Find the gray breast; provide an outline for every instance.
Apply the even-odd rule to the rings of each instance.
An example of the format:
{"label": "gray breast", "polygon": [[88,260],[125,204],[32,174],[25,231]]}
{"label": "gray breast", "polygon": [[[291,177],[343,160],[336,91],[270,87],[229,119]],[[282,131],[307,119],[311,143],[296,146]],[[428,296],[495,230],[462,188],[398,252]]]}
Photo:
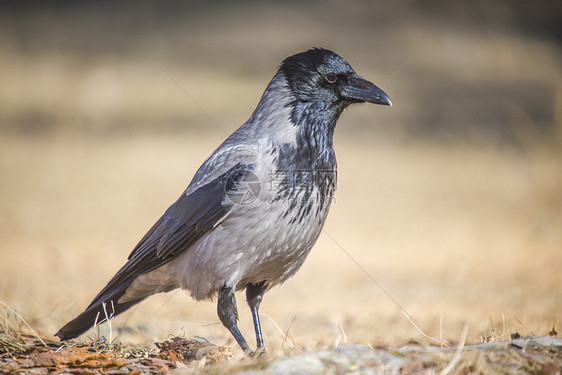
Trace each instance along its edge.
{"label": "gray breast", "polygon": [[268,228],[272,241],[263,241],[271,248],[262,248],[263,253],[269,255],[263,257],[260,262],[254,263],[254,267],[245,274],[239,284],[239,288],[243,288],[248,282],[254,283],[266,280],[272,284],[282,283],[292,276],[301,266],[318,237],[320,233],[329,210],[336,184],[336,172],[335,165],[331,168],[318,168],[312,163],[302,163],[287,162],[287,147],[277,148],[277,154],[267,180],[266,188],[269,192],[267,204],[261,209],[269,212],[261,212],[271,221],[273,228]]}
{"label": "gray breast", "polygon": [[259,168],[254,171],[261,182],[261,192],[255,201],[234,206],[228,216],[219,225],[173,262],[170,271],[180,287],[190,290],[194,298],[200,299],[212,297],[220,286],[225,284],[242,289],[249,283],[267,282],[273,285],[282,283],[292,276],[300,268],[319,235],[327,215],[335,188],[335,169],[291,168],[285,168],[282,163],[278,163],[280,154],[279,148],[270,145]]}

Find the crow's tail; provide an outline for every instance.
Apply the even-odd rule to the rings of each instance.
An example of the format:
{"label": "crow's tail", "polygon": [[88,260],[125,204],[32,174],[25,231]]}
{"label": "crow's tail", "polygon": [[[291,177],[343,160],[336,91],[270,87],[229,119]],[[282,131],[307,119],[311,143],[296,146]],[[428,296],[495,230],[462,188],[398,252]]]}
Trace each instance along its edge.
{"label": "crow's tail", "polygon": [[92,327],[116,316],[148,297],[151,293],[133,300],[128,299],[126,302],[120,303],[117,301],[124,295],[126,289],[132,284],[129,281],[110,291],[103,290],[92,302],[84,312],[61,328],[55,335],[62,340],[68,340],[77,337]]}

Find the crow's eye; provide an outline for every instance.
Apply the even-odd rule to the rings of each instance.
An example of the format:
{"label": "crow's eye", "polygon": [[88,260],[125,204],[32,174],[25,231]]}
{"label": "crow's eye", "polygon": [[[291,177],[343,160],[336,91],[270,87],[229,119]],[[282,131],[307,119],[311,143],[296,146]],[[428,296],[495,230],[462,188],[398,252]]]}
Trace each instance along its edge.
{"label": "crow's eye", "polygon": [[331,72],[325,75],[325,79],[328,83],[332,84],[336,82],[337,80],[337,75]]}

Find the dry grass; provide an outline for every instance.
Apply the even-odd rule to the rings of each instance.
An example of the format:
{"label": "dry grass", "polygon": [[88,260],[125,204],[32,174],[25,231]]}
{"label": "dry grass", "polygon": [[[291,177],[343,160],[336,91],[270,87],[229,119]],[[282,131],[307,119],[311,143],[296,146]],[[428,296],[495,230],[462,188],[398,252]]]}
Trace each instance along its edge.
{"label": "dry grass", "polygon": [[[447,147],[422,143],[392,144],[340,136],[337,141],[340,168],[339,189],[325,231],[302,270],[282,288],[268,293],[261,311],[273,319],[264,319],[264,332],[271,353],[331,347],[341,334],[342,325],[348,342],[368,343],[374,346],[397,345],[421,338],[399,311],[338,247],[342,247],[400,302],[422,329],[432,336],[454,342],[466,321],[469,325],[468,344],[493,334],[499,339],[514,332],[546,334],[562,310],[560,290],[561,236],[560,155],[540,149],[521,153],[506,149]],[[22,314],[35,329],[49,335],[82,310],[119,267],[142,234],[183,189],[199,164],[220,140],[218,136],[178,137],[136,136],[109,139],[59,136],[46,139],[2,138],[0,148],[2,179],[0,189],[2,253],[0,298]],[[147,344],[173,334],[200,335],[218,344],[234,344],[217,319],[214,303],[195,303],[183,291],[154,297],[113,321],[114,331],[124,327],[117,340]],[[240,297],[241,329],[251,338],[251,319]],[[285,339],[275,324],[289,335]],[[506,333],[501,329],[504,315]]]}

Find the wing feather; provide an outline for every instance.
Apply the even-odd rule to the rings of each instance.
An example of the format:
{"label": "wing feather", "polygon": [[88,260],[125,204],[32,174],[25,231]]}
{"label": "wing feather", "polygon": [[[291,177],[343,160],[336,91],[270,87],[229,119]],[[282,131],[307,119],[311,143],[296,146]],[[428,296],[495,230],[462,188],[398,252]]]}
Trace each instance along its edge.
{"label": "wing feather", "polygon": [[248,171],[253,170],[253,165],[238,163],[226,172],[189,194],[184,194],[171,206],[166,211],[141,240],[130,254],[127,262],[115,275],[95,298],[87,309],[97,305],[104,301],[117,290],[122,290],[124,286],[128,285],[138,276],[151,271],[166,264],[185,251],[226,216],[233,204],[226,198],[230,191],[236,190],[245,177]]}

